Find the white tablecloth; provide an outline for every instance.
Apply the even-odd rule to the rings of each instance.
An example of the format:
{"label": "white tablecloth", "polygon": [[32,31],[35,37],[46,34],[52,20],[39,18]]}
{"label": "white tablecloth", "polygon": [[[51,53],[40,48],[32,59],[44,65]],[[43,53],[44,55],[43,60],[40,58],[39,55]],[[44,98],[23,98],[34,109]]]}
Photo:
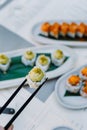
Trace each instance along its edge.
{"label": "white tablecloth", "polygon": [[[20,2],[21,0],[19,0],[18,5],[17,4],[17,0],[15,0],[6,7],[4,9],[0,10],[0,24],[3,25],[8,28],[14,32],[15,32],[26,39],[32,43],[36,45],[41,45],[37,43],[31,38],[30,33],[31,27],[37,22],[41,20],[56,19],[70,19],[73,21],[78,20],[85,21],[83,22],[87,21],[87,0],[72,0],[74,1],[68,0],[33,0],[27,1],[29,0],[23,0]],[[86,124],[87,116],[87,111],[81,110],[76,111],[70,110],[67,109],[60,106],[60,104],[58,104],[55,98],[55,95],[54,92],[48,100],[47,103],[52,105],[56,108],[72,122],[76,123],[76,125],[81,125],[82,129],[80,130],[87,130],[87,122]],[[76,52],[78,55],[78,59],[76,65],[76,67],[78,67],[83,64],[86,63],[87,63],[87,48],[73,48]],[[53,81],[50,81],[49,87],[50,86]],[[56,83],[52,84],[55,85],[55,84]]]}

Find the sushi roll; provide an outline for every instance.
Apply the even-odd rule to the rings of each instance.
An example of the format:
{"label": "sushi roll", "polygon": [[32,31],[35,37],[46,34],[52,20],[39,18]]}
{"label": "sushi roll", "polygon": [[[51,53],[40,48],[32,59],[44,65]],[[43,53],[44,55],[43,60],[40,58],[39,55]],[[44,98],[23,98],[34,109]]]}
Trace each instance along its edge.
{"label": "sushi roll", "polygon": [[85,31],[84,36],[86,36],[87,38],[87,25],[85,25]]}
{"label": "sushi roll", "polygon": [[68,24],[64,22],[64,24],[63,22],[61,26],[60,27],[60,35],[64,37],[67,35],[69,28],[69,24]]}
{"label": "sushi roll", "polygon": [[87,98],[87,80],[85,81],[84,81],[83,85],[80,90],[80,95]]}
{"label": "sushi roll", "polygon": [[82,38],[85,33],[85,24],[84,23],[80,23],[77,28],[77,36],[81,38]]}
{"label": "sushi roll", "polygon": [[54,24],[50,26],[50,36],[55,37],[53,38],[58,38],[59,36],[60,29],[60,25],[58,23],[54,23]]}
{"label": "sushi roll", "polygon": [[76,93],[80,90],[81,86],[81,80],[79,76],[75,75],[70,75],[72,76],[69,76],[66,82],[66,88],[69,92]]}
{"label": "sushi roll", "polygon": [[39,67],[35,66],[29,73],[26,78],[27,78],[27,82],[31,88],[37,88],[46,80],[46,76],[42,69]]}
{"label": "sushi roll", "polygon": [[48,22],[46,22],[42,24],[40,30],[41,30],[41,34],[45,36],[48,36],[49,35],[50,27],[50,23]]}
{"label": "sushi roll", "polygon": [[26,66],[33,66],[35,62],[36,57],[36,53],[32,52],[34,51],[29,50],[25,52],[21,59],[22,63]]}
{"label": "sushi roll", "polygon": [[77,31],[77,27],[78,27],[76,23],[75,24],[74,22],[70,24],[69,27],[68,36],[72,37],[70,38],[75,38]]}
{"label": "sushi roll", "polygon": [[44,55],[40,55],[40,57],[39,55],[36,61],[36,66],[39,66],[43,71],[47,71],[50,65],[50,58],[49,57]]}
{"label": "sushi roll", "polygon": [[87,66],[83,68],[82,68],[80,72],[80,76],[82,79],[83,80],[87,80]]}
{"label": "sushi roll", "polygon": [[54,51],[51,55],[52,63],[56,66],[60,66],[63,62],[65,58],[65,57],[62,50],[58,50]]}
{"label": "sushi roll", "polygon": [[0,54],[0,70],[3,70],[1,71],[6,72],[8,69],[10,65],[11,61],[12,60],[5,55],[4,54]]}

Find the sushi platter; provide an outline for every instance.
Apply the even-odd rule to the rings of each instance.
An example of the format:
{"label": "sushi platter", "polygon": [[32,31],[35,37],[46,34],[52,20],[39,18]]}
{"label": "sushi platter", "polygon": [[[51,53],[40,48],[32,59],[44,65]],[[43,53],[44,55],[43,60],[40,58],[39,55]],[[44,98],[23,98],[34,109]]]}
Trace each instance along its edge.
{"label": "sushi platter", "polygon": [[79,47],[77,46],[83,46],[81,47],[87,46],[87,22],[75,21],[70,21],[72,20],[67,21],[61,20],[51,20],[53,21],[49,20],[51,21],[43,21],[36,24],[32,27],[31,34],[32,38],[36,41],[42,44],[46,44],[50,45],[55,44],[62,45],[75,46]]}
{"label": "sushi platter", "polygon": [[63,106],[70,109],[80,109],[87,108],[87,64],[86,64],[82,66],[69,72],[61,77],[57,82],[55,86],[55,92],[58,102]]}
{"label": "sushi platter", "polygon": [[0,54],[0,89],[12,87],[17,87],[17,85],[21,85],[20,84],[24,79],[25,77],[34,66],[38,66],[39,67],[45,72],[46,72],[46,78],[47,76],[49,80],[50,79],[55,78],[65,73],[73,68],[76,61],[77,57],[74,51],[71,49],[67,47],[58,45],[57,46],[55,45],[56,46],[51,46],[33,47],[27,48],[13,51],[2,53],[4,54]]}

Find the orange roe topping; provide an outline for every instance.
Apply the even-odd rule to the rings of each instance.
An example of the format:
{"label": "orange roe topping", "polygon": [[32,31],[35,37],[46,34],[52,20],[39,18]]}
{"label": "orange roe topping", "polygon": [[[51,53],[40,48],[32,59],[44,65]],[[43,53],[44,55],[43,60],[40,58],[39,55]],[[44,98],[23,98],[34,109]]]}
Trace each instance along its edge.
{"label": "orange roe topping", "polygon": [[85,31],[85,24],[84,23],[80,23],[80,25],[78,25],[77,31],[83,33],[84,35]]}
{"label": "orange roe topping", "polygon": [[87,85],[87,80],[85,80],[84,83],[84,87],[86,87]]}
{"label": "orange roe topping", "polygon": [[74,33],[76,33],[77,29],[77,27],[78,27],[76,23],[74,23],[74,22],[70,24],[69,27],[69,32]]}
{"label": "orange roe topping", "polygon": [[42,24],[41,29],[41,30],[45,32],[49,32],[50,26],[51,25],[47,22],[46,22]]}
{"label": "orange roe topping", "polygon": [[80,77],[75,75],[73,75],[69,77],[68,81],[71,85],[75,86],[73,85],[78,85],[80,81]]}
{"label": "orange roe topping", "polygon": [[82,69],[81,72],[83,76],[87,76],[87,67],[86,67]]}
{"label": "orange roe topping", "polygon": [[60,27],[59,23],[55,22],[53,25],[53,27],[59,28]]}
{"label": "orange roe topping", "polygon": [[82,91],[86,93],[87,95],[87,86],[86,86],[82,88]]}
{"label": "orange roe topping", "polygon": [[87,36],[87,25],[85,25],[85,33]]}
{"label": "orange roe topping", "polygon": [[63,22],[60,28],[61,32],[64,32],[62,33],[67,34],[69,27],[69,25],[68,24],[64,22],[64,24]]}
{"label": "orange roe topping", "polygon": [[56,35],[57,34],[58,34],[60,30],[58,29],[60,29],[60,25],[56,22],[54,24],[50,26],[50,32],[51,32]]}
{"label": "orange roe topping", "polygon": [[87,93],[87,80],[85,81],[84,82],[84,87],[82,89],[83,92]]}

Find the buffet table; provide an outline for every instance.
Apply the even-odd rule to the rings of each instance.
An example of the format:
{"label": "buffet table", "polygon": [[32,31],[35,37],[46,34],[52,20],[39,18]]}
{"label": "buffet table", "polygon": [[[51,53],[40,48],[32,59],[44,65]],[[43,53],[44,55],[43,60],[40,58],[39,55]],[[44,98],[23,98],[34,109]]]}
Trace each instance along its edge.
{"label": "buffet table", "polygon": [[[63,0],[59,1],[55,0],[51,0],[45,1],[47,0],[42,0],[41,6],[40,4],[40,0],[36,0],[36,3],[34,0],[30,1],[29,10],[27,9],[28,7],[28,0],[24,0],[21,2],[19,1],[17,7],[17,0],[15,0],[2,9],[0,11],[0,20],[1,28],[4,28],[1,26],[3,26],[8,29],[7,30],[5,35],[10,35],[9,32],[9,30],[15,33],[16,34],[15,38],[21,39],[17,37],[21,36],[23,39],[27,39],[25,43],[21,45],[21,41],[19,40],[20,42],[20,46],[19,44],[11,43],[8,45],[8,41],[7,44],[5,40],[2,40],[2,42],[6,43],[6,48],[0,41],[0,50],[1,52],[10,51],[10,50],[24,48],[32,46],[40,46],[43,44],[33,41],[35,40],[31,38],[31,27],[37,22],[42,20],[53,19],[72,19],[72,21],[77,20],[87,21],[86,15],[87,9],[86,10],[87,4],[86,0],[82,1],[77,0],[69,1],[71,0],[66,0],[66,2]],[[31,121],[35,114],[36,114],[35,109],[35,103],[36,101],[36,106],[39,110],[41,113],[43,109],[49,105],[50,107],[54,107],[54,111],[56,111],[59,113],[61,113],[61,116],[65,117],[69,121],[77,127],[78,127],[79,130],[86,130],[87,128],[87,122],[86,124],[87,117],[87,113],[86,109],[77,110],[73,110],[62,107],[58,102],[55,96],[55,91],[54,93],[55,85],[55,84],[58,79],[58,78],[50,80],[49,80],[46,85],[46,88],[40,89],[42,90],[38,93],[30,107],[33,110],[28,110],[29,108],[28,106],[25,111],[23,113],[17,120],[15,123],[15,130],[19,128],[19,129],[23,129],[23,126],[25,126],[26,126],[26,128],[26,130],[28,129],[28,125],[27,126],[25,125],[27,124],[30,122],[34,122],[34,121],[38,115],[36,115],[35,115],[35,119],[32,121]],[[76,53],[78,57],[78,58],[74,67],[75,68],[87,63],[87,47],[72,47],[72,48]],[[21,103],[20,99],[22,97],[23,92],[27,94],[24,94],[24,98],[23,100],[25,100],[33,91],[27,87],[23,89],[22,94],[18,97],[19,101],[18,102],[16,98],[16,105],[17,103],[16,110],[20,106],[22,102]],[[13,89],[9,89],[3,90],[0,91],[0,95],[4,96],[8,94],[8,98],[15,89],[14,87]],[[27,114],[28,112],[31,116],[31,117],[28,121],[27,118]],[[49,94],[47,95],[43,94],[43,90],[44,92],[49,91]],[[0,32],[0,34],[3,38],[4,33]],[[19,121],[22,125],[20,128],[19,126],[19,122],[18,124]],[[15,39],[13,38],[11,37],[11,40]],[[5,116],[5,122],[7,121]],[[1,100],[0,98],[0,102],[1,104]],[[25,11],[26,15],[24,13]],[[6,100],[5,98],[4,102]],[[34,14],[35,12],[35,16]]]}

